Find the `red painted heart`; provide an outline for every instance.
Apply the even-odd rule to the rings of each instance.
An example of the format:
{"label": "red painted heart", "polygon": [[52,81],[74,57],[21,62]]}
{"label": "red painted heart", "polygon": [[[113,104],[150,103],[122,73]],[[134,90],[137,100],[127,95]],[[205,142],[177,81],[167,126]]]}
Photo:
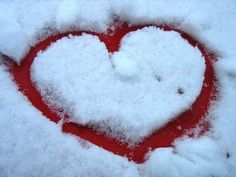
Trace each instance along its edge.
{"label": "red painted heart", "polygon": [[[142,163],[145,159],[145,155],[151,150],[161,147],[170,147],[175,139],[184,135],[188,135],[192,136],[191,130],[195,129],[197,127],[200,129],[199,134],[200,135],[209,129],[209,125],[207,120],[204,120],[204,116],[207,112],[210,105],[211,100],[215,98],[216,95],[215,78],[213,67],[213,62],[214,58],[212,54],[209,54],[203,46],[197,41],[186,33],[174,27],[164,25],[162,26],[150,25],[128,26],[126,23],[116,28],[115,31],[111,31],[107,34],[102,34],[94,32],[84,31],[77,31],[58,34],[49,37],[39,43],[33,47],[20,65],[15,64],[11,71],[15,80],[19,87],[19,90],[29,99],[31,103],[45,115],[49,119],[57,123],[60,119],[60,116],[54,111],[49,108],[48,105],[43,102],[42,97],[35,88],[31,80],[30,73],[30,68],[33,61],[37,54],[41,50],[45,50],[51,43],[56,41],[61,38],[70,34],[79,36],[83,33],[85,33],[98,36],[101,41],[104,42],[109,52],[114,52],[118,50],[120,42],[123,36],[132,31],[148,26],[155,26],[164,31],[174,31],[179,33],[183,39],[188,41],[190,45],[198,48],[204,57],[206,66],[204,82],[200,94],[192,105],[191,108],[180,115],[161,129],[156,131],[150,136],[145,139],[135,147],[129,147],[128,144],[119,141],[119,140],[110,138],[104,134],[99,133],[89,127],[80,125],[72,122],[64,122],[62,126],[63,132],[71,133],[116,154],[123,156],[126,156],[131,160],[138,163]],[[181,129],[177,128],[181,125]]]}

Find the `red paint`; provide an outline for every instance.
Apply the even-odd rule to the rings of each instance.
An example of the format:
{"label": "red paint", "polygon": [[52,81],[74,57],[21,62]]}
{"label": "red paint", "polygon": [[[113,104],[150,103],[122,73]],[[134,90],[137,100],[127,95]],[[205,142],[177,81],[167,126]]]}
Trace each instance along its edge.
{"label": "red paint", "polygon": [[[206,67],[204,83],[200,94],[190,109],[180,115],[161,129],[156,131],[150,136],[148,137],[134,148],[131,148],[126,144],[110,138],[104,134],[100,134],[88,127],[71,122],[65,122],[62,127],[63,132],[70,133],[80,137],[86,140],[118,155],[127,156],[131,160],[137,163],[141,163],[145,161],[145,155],[151,150],[161,147],[170,147],[175,139],[187,134],[191,136],[191,134],[186,131],[196,128],[203,119],[209,108],[211,100],[216,96],[215,79],[213,64],[214,57],[206,51],[203,45],[198,42],[193,38],[184,32],[173,27],[165,26],[159,26],[159,28],[165,31],[176,31],[193,46],[197,46],[205,58]],[[34,86],[30,78],[30,67],[38,51],[46,49],[51,43],[56,41],[61,38],[70,34],[78,36],[82,34],[82,31],[75,31],[51,36],[42,41],[32,48],[21,64],[19,66],[15,64],[11,70],[15,80],[19,87],[19,90],[24,93],[35,107],[41,111],[48,119],[57,123],[60,119],[56,112],[51,110],[43,101],[41,96]],[[83,31],[86,33],[96,35],[105,43],[109,51],[112,52],[117,51],[119,48],[120,41],[124,35],[131,31],[137,30],[146,26],[152,26],[154,25],[135,26],[127,27],[129,26],[124,24],[116,28],[116,30],[107,34],[101,34],[93,32]],[[201,131],[199,135],[203,133],[209,129],[209,124],[206,120],[202,125]],[[179,125],[183,129],[177,129]]]}

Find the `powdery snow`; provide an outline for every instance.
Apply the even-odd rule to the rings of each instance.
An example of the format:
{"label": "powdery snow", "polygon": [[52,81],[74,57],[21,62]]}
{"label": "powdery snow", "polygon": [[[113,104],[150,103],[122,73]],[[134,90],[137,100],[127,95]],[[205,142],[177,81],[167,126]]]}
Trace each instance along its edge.
{"label": "powdery snow", "polygon": [[[205,65],[199,49],[193,47],[176,32],[166,32],[154,27],[148,27],[129,33],[122,39],[121,43],[120,50],[109,56],[104,44],[96,37],[84,34],[78,37],[69,36],[59,40],[42,52],[35,58],[31,71],[34,82],[36,82],[38,88],[50,104],[59,106],[67,109],[73,121],[82,124],[88,124],[96,127],[100,127],[113,136],[128,140],[130,143],[135,142],[159,128],[191,106],[200,92],[204,76]],[[183,90],[184,93],[180,94],[179,89]]]}
{"label": "powdery snow", "polygon": [[[0,113],[1,117],[0,122],[0,132],[1,136],[0,143],[0,176],[4,177],[9,176],[13,177],[26,176],[41,176],[50,177],[66,176],[71,177],[76,175],[79,176],[124,176],[131,171],[137,173],[136,167],[126,159],[112,154],[98,147],[85,142],[82,140],[62,133],[58,125],[45,119],[39,111],[32,107],[32,105],[27,101],[23,95],[18,93],[15,83],[12,82],[10,76],[1,64],[0,73],[0,82],[5,84],[0,84],[0,97],[6,99],[1,99],[0,106]],[[8,96],[4,96],[6,93]]]}
{"label": "powdery snow", "polygon": [[[108,152],[77,138],[61,133],[60,126],[51,122],[35,109],[21,93],[17,91],[16,86],[4,65],[0,64],[0,176],[11,177],[40,176],[44,177],[59,176],[117,176],[180,177],[206,177],[210,176],[229,177],[236,177],[236,145],[234,140],[236,136],[236,111],[235,107],[236,103],[236,66],[235,62],[236,50],[236,4],[234,0],[217,1],[213,0],[206,1],[202,0],[182,1],[169,0],[151,1],[134,0],[126,1],[104,0],[98,1],[86,0],[70,1],[33,1],[29,0],[21,1],[0,1],[0,63],[4,54],[19,63],[30,47],[50,34],[60,31],[65,31],[73,29],[84,29],[103,32],[112,25],[113,19],[118,17],[132,24],[137,23],[161,23],[170,24],[182,29],[195,37],[200,41],[210,50],[217,54],[217,61],[215,65],[215,70],[219,84],[219,99],[211,109],[208,116],[212,126],[209,132],[200,138],[192,138],[184,137],[176,141],[173,147],[157,149],[149,154],[146,162],[141,165],[137,165],[113,154]],[[119,63],[116,71],[118,75],[133,77],[138,74],[136,61],[127,63]],[[113,59],[120,58],[129,59],[129,56],[120,54],[120,56],[114,54]],[[99,42],[101,49],[103,44]]]}

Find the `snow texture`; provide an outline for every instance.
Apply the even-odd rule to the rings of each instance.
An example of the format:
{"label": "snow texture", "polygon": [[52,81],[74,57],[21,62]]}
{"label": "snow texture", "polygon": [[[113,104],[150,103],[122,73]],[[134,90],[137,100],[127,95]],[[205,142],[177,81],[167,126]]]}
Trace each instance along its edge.
{"label": "snow texture", "polygon": [[[37,87],[51,105],[56,105],[68,110],[68,114],[73,116],[72,120],[81,124],[90,124],[96,127],[102,127],[102,131],[106,131],[114,137],[118,137],[127,140],[131,143],[139,140],[162,126],[182,112],[189,108],[199,94],[202,86],[205,68],[204,61],[198,48],[193,47],[176,32],[166,32],[154,27],[149,27],[133,32],[129,33],[122,39],[121,43],[120,50],[109,56],[104,44],[100,42],[98,38],[91,35],[84,34],[79,37],[70,36],[59,40],[48,47],[46,51],[40,53],[34,60],[31,71],[33,80],[36,83]],[[178,93],[179,89],[184,90],[182,94]]]}
{"label": "snow texture", "polygon": [[[184,0],[180,1],[170,0],[149,1],[139,0],[121,1],[109,0],[91,1],[93,0],[63,1],[52,0],[48,1],[34,1],[30,0],[20,1],[15,0],[11,1],[4,0],[0,2],[0,132],[0,177],[15,177],[40,176],[44,177],[83,176],[109,177],[114,176],[119,177],[123,176],[146,177],[207,177],[211,176],[218,177],[236,177],[236,171],[236,128],[236,108],[236,59],[236,2],[232,0],[217,1],[213,0]],[[28,100],[19,92],[2,60],[3,57],[8,56],[14,61],[19,64],[31,46],[52,33],[74,29],[86,30],[105,32],[117,17],[121,20],[127,21],[131,24],[153,23],[158,24],[170,24],[182,29],[198,39],[210,50],[217,54],[217,60],[215,68],[219,85],[219,99],[211,109],[208,116],[211,122],[211,130],[205,135],[200,138],[194,138],[184,137],[176,141],[173,147],[157,149],[149,154],[145,163],[141,165],[137,165],[113,154],[103,150],[80,139],[61,133],[60,125],[52,123],[30,104]],[[121,60],[117,60],[119,66],[116,71],[118,75],[132,78],[138,74],[136,62],[123,63]],[[122,57],[125,61],[130,56],[119,54],[114,54],[114,59]],[[99,42],[101,49],[103,44]]]}

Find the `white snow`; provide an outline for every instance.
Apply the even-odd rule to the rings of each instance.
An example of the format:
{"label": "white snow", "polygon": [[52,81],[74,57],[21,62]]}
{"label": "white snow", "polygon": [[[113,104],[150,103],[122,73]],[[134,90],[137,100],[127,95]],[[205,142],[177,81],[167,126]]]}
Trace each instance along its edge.
{"label": "white snow", "polygon": [[[148,27],[127,34],[122,40],[120,50],[111,55],[110,60],[104,44],[100,42],[98,38],[85,34],[79,37],[71,37],[62,39],[49,46],[46,51],[41,52],[34,60],[31,71],[33,80],[41,92],[50,104],[59,106],[68,109],[73,121],[83,124],[88,124],[96,127],[100,127],[113,136],[128,140],[130,143],[135,142],[148,135],[154,130],[161,127],[180,113],[189,108],[199,94],[202,86],[205,68],[204,61],[198,48],[193,47],[176,32],[165,32],[155,27]],[[182,95],[178,93],[178,89],[185,90]]]}
{"label": "white snow", "polygon": [[61,31],[62,30],[78,28],[87,30],[92,31],[96,29],[96,31],[106,31],[107,27],[112,21],[111,13],[110,8],[110,3],[106,1],[81,0],[81,1],[72,0],[68,1],[69,0],[64,0],[60,2],[59,1],[56,16],[56,28]]}
{"label": "white snow", "polygon": [[28,45],[27,36],[23,30],[21,28],[19,23],[17,22],[17,18],[16,13],[13,8],[10,8],[6,9],[5,7],[0,5],[0,52],[12,58],[19,64],[20,60],[27,51]]}
{"label": "white snow", "polygon": [[76,175],[79,176],[89,176],[93,177],[100,176],[125,176],[131,171],[137,173],[137,167],[136,167],[126,159],[112,154],[96,146],[92,145],[72,136],[62,133],[58,125],[45,119],[39,111],[32,107],[32,105],[27,101],[23,95],[18,92],[15,84],[11,80],[9,73],[4,68],[1,64],[0,71],[0,82],[5,84],[0,84],[0,97],[2,98],[0,104],[0,113],[1,117],[0,122],[0,176],[22,177],[29,176],[53,177],[64,176],[72,177]]}
{"label": "white snow", "polygon": [[[143,164],[139,165],[128,162],[125,158],[116,156],[95,146],[86,143],[71,136],[61,133],[59,125],[54,124],[41,115],[17,89],[7,69],[1,63],[0,67],[0,176],[8,177],[43,176],[115,176],[182,177],[196,176],[201,177],[217,176],[222,177],[236,177],[236,145],[234,140],[236,136],[236,111],[235,107],[236,103],[236,66],[235,61],[236,57],[236,2],[232,0],[217,1],[213,0],[184,0],[180,1],[170,0],[148,1],[139,0],[121,1],[109,0],[93,1],[82,0],[74,1],[34,1],[30,0],[20,1],[15,0],[11,1],[0,1],[0,63],[2,59],[2,54],[8,56],[18,63],[20,62],[31,46],[48,35],[55,32],[79,29],[105,32],[112,23],[115,16],[130,23],[161,23],[170,24],[182,29],[195,37],[218,56],[215,68],[219,82],[219,99],[211,110],[208,116],[212,126],[208,134],[198,138],[182,138],[177,140],[173,148],[167,148],[157,149],[149,154],[147,161]],[[136,71],[140,62],[122,62],[121,57],[125,60],[133,59],[125,52],[117,56],[113,53],[113,60],[119,59],[116,75],[125,78],[135,78],[140,73]],[[100,50],[104,44],[99,42]],[[85,68],[79,72],[86,72]]]}
{"label": "white snow", "polygon": [[187,139],[176,144],[176,149],[174,150],[171,148],[162,148],[157,150],[152,153],[148,161],[144,165],[143,167],[147,173],[146,172],[145,176],[155,176],[156,171],[158,170],[158,175],[165,177],[170,176],[180,177],[184,176],[188,177],[203,176],[227,176],[230,168],[226,155],[218,145],[218,144],[208,137],[202,137],[197,139]]}
{"label": "white snow", "polygon": [[112,55],[112,61],[114,65],[114,71],[120,79],[129,80],[129,79],[131,80],[139,77],[139,68],[137,62],[136,62],[128,57],[127,54],[121,52],[117,52]]}

